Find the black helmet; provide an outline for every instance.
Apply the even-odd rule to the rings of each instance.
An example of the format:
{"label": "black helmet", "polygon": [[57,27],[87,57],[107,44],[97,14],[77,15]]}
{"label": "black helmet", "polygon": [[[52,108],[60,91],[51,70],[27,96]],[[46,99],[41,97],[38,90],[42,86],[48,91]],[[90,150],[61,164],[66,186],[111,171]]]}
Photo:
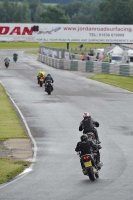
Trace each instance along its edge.
{"label": "black helmet", "polygon": [[51,76],[49,73],[47,76]]}
{"label": "black helmet", "polygon": [[88,138],[87,135],[84,134],[80,137],[81,141],[87,141]]}

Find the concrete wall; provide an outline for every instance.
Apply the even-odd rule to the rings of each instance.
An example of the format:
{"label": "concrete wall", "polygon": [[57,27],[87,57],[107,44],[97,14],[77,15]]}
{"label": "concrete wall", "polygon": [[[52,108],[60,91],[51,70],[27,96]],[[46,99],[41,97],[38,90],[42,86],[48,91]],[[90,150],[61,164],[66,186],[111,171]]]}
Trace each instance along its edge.
{"label": "concrete wall", "polygon": [[127,64],[122,64],[120,65],[107,63],[105,62],[89,61],[73,60],[57,59],[53,58],[40,54],[39,53],[37,60],[43,63],[48,65],[49,66],[59,69],[69,70],[76,71],[88,72],[101,73],[113,74],[127,76],[133,76],[133,66],[131,66]]}

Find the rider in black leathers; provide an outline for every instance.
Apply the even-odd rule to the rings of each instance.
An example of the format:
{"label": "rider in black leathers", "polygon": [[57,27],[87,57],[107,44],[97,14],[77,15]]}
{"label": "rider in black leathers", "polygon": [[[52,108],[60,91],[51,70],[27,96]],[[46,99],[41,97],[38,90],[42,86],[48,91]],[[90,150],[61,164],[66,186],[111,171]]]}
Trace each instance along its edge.
{"label": "rider in black leathers", "polygon": [[15,53],[14,52],[13,57],[17,57],[18,55],[19,54]]}
{"label": "rider in black leathers", "polygon": [[[49,73],[45,78],[44,80],[45,86],[46,89],[46,83],[48,82],[52,82],[53,84],[54,81],[51,75]],[[52,88],[53,90],[53,86],[52,84]]]}
{"label": "rider in black leathers", "polygon": [[[89,139],[88,136],[85,134],[80,137],[81,141],[77,143],[77,145],[75,149],[76,152],[80,152],[80,154],[81,156],[86,154],[90,154],[94,151],[92,150],[97,150],[98,152],[99,148],[99,145],[95,143],[91,137]],[[82,169],[84,169],[84,165],[82,161],[82,159],[80,159],[80,161]],[[100,161],[100,153],[97,158],[98,160],[98,164]],[[91,161],[94,162],[94,160]]]}
{"label": "rider in black leathers", "polygon": [[90,113],[86,112],[83,114],[84,119],[80,122],[79,129],[79,131],[82,131],[82,129],[84,134],[85,132],[85,134],[89,132],[93,132],[95,135],[95,136],[97,143],[101,143],[99,140],[99,138],[97,130],[96,131],[95,127],[99,127],[99,123],[98,122],[93,120],[89,114]]}
{"label": "rider in black leathers", "polygon": [[18,54],[16,53],[13,54],[13,59],[18,58]]}
{"label": "rider in black leathers", "polygon": [[81,155],[90,154],[91,154],[93,149],[96,149],[97,146],[92,139],[88,139],[88,136],[85,134],[80,137],[81,141],[77,143],[77,145],[75,149],[76,152],[80,152],[79,151],[81,152]]}

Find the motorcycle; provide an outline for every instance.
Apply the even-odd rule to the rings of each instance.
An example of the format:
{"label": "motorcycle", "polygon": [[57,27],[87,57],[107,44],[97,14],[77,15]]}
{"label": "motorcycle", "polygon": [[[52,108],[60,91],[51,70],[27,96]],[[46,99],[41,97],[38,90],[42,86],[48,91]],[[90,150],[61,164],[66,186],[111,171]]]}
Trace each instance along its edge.
{"label": "motorcycle", "polygon": [[44,82],[44,78],[45,79],[44,75],[39,75],[38,78],[38,85],[39,83],[41,88]]}
{"label": "motorcycle", "polygon": [[81,161],[83,164],[84,165],[83,174],[88,176],[91,181],[95,181],[98,177],[99,179],[99,170],[101,169],[100,167],[102,167],[102,162],[101,165],[99,168],[96,164],[97,156],[97,154],[95,153],[83,155],[81,156],[79,152],[79,156],[81,160]]}
{"label": "motorcycle", "polygon": [[15,56],[13,58],[14,62],[16,62],[18,58],[19,57]]}
{"label": "motorcycle", "polygon": [[8,68],[9,66],[9,62],[6,61],[5,63],[5,67]]}
{"label": "motorcycle", "polygon": [[48,94],[49,96],[53,90],[53,83],[52,85],[51,81],[47,82],[46,82],[45,86],[45,90]]}

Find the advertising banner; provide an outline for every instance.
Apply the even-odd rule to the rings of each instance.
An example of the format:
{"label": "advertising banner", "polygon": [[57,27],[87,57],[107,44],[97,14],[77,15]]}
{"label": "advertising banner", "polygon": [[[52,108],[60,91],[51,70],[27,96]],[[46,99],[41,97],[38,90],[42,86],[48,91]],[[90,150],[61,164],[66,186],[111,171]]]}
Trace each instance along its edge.
{"label": "advertising banner", "polygon": [[69,42],[67,43],[75,42],[80,43],[78,42],[87,43],[133,43],[133,25],[109,25],[101,24],[97,25],[93,24],[32,24],[18,23],[20,24],[14,23],[0,23],[0,41],[15,41],[36,42]]}

